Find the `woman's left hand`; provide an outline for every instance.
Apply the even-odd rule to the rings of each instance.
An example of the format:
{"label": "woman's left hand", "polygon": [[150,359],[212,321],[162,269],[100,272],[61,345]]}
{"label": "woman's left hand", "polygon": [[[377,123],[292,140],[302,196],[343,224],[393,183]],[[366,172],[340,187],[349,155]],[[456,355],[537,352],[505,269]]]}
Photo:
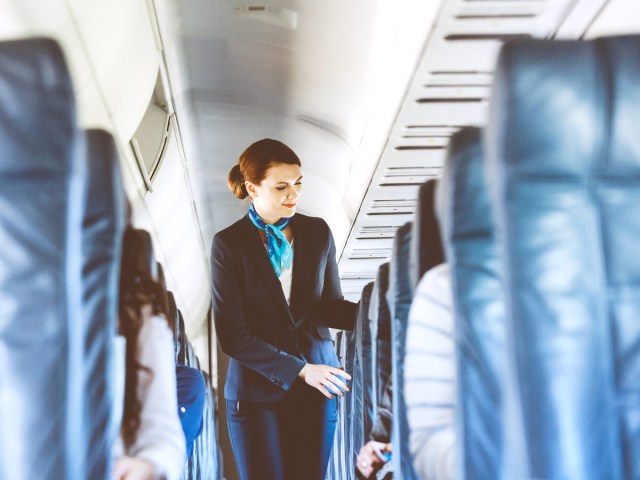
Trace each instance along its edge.
{"label": "woman's left hand", "polygon": [[115,464],[112,473],[112,480],[153,480],[154,476],[154,466],[150,461],[132,457],[125,456],[118,459]]}

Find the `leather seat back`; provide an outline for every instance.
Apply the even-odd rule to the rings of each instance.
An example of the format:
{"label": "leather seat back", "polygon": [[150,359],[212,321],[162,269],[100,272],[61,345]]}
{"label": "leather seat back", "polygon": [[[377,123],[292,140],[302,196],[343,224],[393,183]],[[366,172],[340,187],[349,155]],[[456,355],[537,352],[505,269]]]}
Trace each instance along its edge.
{"label": "leather seat back", "polygon": [[392,441],[394,452],[392,458],[394,475],[405,480],[417,479],[409,446],[407,441],[409,433],[408,423],[404,398],[404,365],[405,345],[408,315],[413,295],[413,285],[411,281],[409,266],[410,247],[412,224],[408,223],[398,229],[394,242],[390,264],[389,285],[387,296],[391,317],[392,351],[392,370],[391,381],[393,386],[392,409],[393,414],[392,433]]}
{"label": "leather seat back", "polygon": [[83,391],[73,381],[82,382],[82,280],[81,237],[86,159],[84,138],[77,129],[73,89],[61,50],[55,42],[45,39],[0,42],[0,226],[0,399],[0,479],[25,480],[37,478],[75,479],[84,477],[84,422],[76,413]]}
{"label": "leather seat back", "polygon": [[438,180],[432,179],[425,182],[419,189],[417,202],[416,217],[411,238],[411,280],[414,290],[424,273],[444,261],[444,256],[439,223],[436,216],[435,203],[435,193]]}
{"label": "leather seat back", "polygon": [[106,478],[109,474],[109,463],[113,438],[104,432],[112,432],[114,428],[111,424],[113,391],[113,338],[117,331],[119,278],[119,270],[126,211],[126,198],[123,186],[119,161],[114,141],[109,133],[99,130],[90,130],[86,132],[88,152],[87,189],[82,238],[83,276],[83,316],[84,320],[83,343],[85,350],[83,365],[84,379],[79,384],[85,396],[84,407],[84,418],[88,419],[86,430],[86,478]]}
{"label": "leather seat back", "polygon": [[376,377],[376,405],[379,405],[384,393],[387,384],[391,379],[391,319],[389,307],[387,299],[387,293],[389,286],[389,263],[385,262],[379,266],[377,271],[371,298],[370,313],[372,336],[375,340],[375,347],[376,351],[374,369],[374,374]]}
{"label": "leather seat back", "polygon": [[355,329],[356,339],[356,352],[360,368],[360,372],[353,372],[361,378],[361,390],[355,394],[361,395],[362,401],[362,410],[360,419],[362,426],[363,438],[366,440],[371,432],[374,420],[375,404],[376,400],[375,395],[376,390],[375,385],[374,368],[375,364],[375,342],[372,338],[369,314],[369,306],[373,289],[373,282],[369,282],[363,289],[358,308],[358,312]]}
{"label": "leather seat back", "polygon": [[515,459],[510,471],[511,478],[566,478],[599,479],[640,477],[640,321],[640,295],[636,292],[640,277],[640,257],[636,253],[640,240],[640,134],[640,35],[584,41],[524,41],[506,45],[501,51],[493,92],[488,138],[490,170],[497,189],[494,203],[504,254],[512,362],[516,369],[510,380],[517,388],[507,421],[515,441],[506,438],[507,456]]}
{"label": "leather seat back", "polygon": [[456,334],[456,352],[458,377],[457,404],[458,430],[461,434],[458,463],[463,471],[462,477],[468,480],[492,478],[500,479],[502,464],[502,397],[506,356],[506,338],[504,295],[500,278],[492,215],[490,207],[480,129],[468,127],[454,134],[450,140],[443,176],[438,187],[437,204],[446,255],[451,271]]}

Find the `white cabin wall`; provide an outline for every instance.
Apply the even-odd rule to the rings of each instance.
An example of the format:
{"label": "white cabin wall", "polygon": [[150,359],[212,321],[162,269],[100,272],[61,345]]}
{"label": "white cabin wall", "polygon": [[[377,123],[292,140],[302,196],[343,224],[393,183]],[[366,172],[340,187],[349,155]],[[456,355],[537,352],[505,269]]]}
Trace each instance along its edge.
{"label": "white cabin wall", "polygon": [[146,110],[160,69],[164,68],[159,43],[153,28],[153,17],[145,0],[112,0],[108,2],[93,0],[0,0],[0,40],[37,36],[47,36],[55,39],[61,44],[73,79],[77,105],[78,123],[81,128],[101,128],[113,134],[119,151],[126,191],[132,205],[134,226],[147,229],[152,236],[157,259],[164,267],[168,288],[174,292],[178,306],[184,314],[187,332],[204,369],[208,369],[207,317],[210,301],[210,281],[205,253],[192,197],[188,174],[181,150],[181,140],[177,131],[152,187],[153,193],[147,191],[129,143]]}

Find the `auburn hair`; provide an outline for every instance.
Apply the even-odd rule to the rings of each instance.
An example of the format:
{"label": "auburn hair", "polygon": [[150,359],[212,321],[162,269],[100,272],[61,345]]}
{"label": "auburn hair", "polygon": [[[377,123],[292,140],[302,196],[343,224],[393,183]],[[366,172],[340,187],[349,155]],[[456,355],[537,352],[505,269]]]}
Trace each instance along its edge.
{"label": "auburn hair", "polygon": [[239,199],[247,198],[248,194],[244,181],[249,181],[254,184],[259,185],[267,175],[268,170],[274,165],[279,164],[288,164],[302,166],[300,160],[293,150],[282,142],[273,139],[265,138],[250,145],[240,156],[237,164],[230,170],[227,181],[229,188]]}
{"label": "auburn hair", "polygon": [[153,376],[151,368],[140,363],[138,357],[139,335],[144,323],[147,319],[143,314],[143,307],[150,305],[152,314],[168,318],[167,294],[163,286],[154,276],[155,261],[152,254],[150,235],[145,231],[128,226],[124,232],[120,270],[119,299],[119,333],[126,338],[126,363],[124,408],[121,429],[121,434],[125,447],[130,447],[136,440],[141,422],[140,418],[142,407],[141,400],[138,396],[138,387],[142,374]]}

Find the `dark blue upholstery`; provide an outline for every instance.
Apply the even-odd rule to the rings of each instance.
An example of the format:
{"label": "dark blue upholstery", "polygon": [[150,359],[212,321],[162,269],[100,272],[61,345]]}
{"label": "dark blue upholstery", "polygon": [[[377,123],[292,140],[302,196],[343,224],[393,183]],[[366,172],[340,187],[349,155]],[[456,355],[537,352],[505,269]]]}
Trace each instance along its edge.
{"label": "dark blue upholstery", "polygon": [[389,263],[383,263],[379,267],[377,272],[371,299],[370,312],[370,317],[372,334],[375,338],[376,346],[375,364],[374,366],[377,377],[376,386],[376,405],[380,404],[386,385],[391,379],[391,319],[387,297],[387,293],[389,286]]}
{"label": "dark blue upholstery", "polygon": [[444,256],[439,225],[436,218],[435,203],[435,193],[437,180],[431,179],[426,182],[420,187],[418,195],[416,214],[416,218],[411,238],[411,271],[410,271],[412,287],[414,290],[424,273],[444,261]]}
{"label": "dark blue upholstery", "polygon": [[458,382],[457,405],[458,431],[462,433],[459,440],[458,461],[466,480],[499,479],[501,474],[502,448],[502,387],[506,362],[504,294],[499,274],[493,224],[485,175],[480,128],[464,128],[451,137],[443,177],[439,184],[437,205],[446,256],[451,269],[455,317]]}
{"label": "dark blue upholstery", "polygon": [[368,438],[371,432],[374,419],[376,397],[374,370],[376,365],[374,347],[376,341],[372,339],[369,312],[369,308],[373,287],[373,281],[364,287],[362,293],[358,308],[358,314],[355,328],[356,338],[356,353],[360,367],[360,372],[353,372],[361,377],[362,387],[362,414],[361,418],[363,435],[364,439]]}
{"label": "dark blue upholstery", "polygon": [[413,295],[413,288],[409,268],[409,260],[412,224],[408,223],[398,229],[394,242],[390,266],[389,285],[387,296],[391,318],[392,350],[391,357],[392,361],[393,409],[392,435],[393,453],[392,459],[394,476],[406,480],[418,479],[413,466],[413,461],[408,442],[409,429],[404,398],[404,367],[405,345],[408,315]]}
{"label": "dark blue upholstery", "polygon": [[82,446],[84,423],[77,411],[83,388],[70,382],[82,380],[82,361],[81,232],[86,156],[83,148],[84,138],[75,127],[75,108],[71,81],[60,49],[53,41],[42,39],[0,42],[0,254],[0,478],[18,480],[40,478],[71,479],[84,478]]}
{"label": "dark blue upholstery", "polygon": [[[361,445],[355,443],[354,434],[354,424],[353,420],[354,416],[354,398],[353,391],[355,382],[351,381],[351,392],[347,397],[344,405],[345,417],[345,428],[346,432],[345,439],[345,460],[347,471],[354,471],[357,454]],[[344,364],[345,372],[354,377],[355,355],[356,350],[355,345],[355,333],[352,331],[345,331],[344,337],[345,347],[345,351]]]}
{"label": "dark blue upholstery", "polygon": [[[640,36],[630,36],[589,41],[525,41],[506,45],[501,52],[494,86],[488,140],[491,179],[497,187],[494,205],[504,254],[511,354],[517,373],[510,377],[517,393],[506,420],[509,427],[505,455],[514,459],[507,478],[584,479],[640,478],[640,296],[637,291],[640,278],[640,208]],[[524,439],[519,449],[517,439]]]}
{"label": "dark blue upholstery", "polygon": [[89,130],[87,134],[88,159],[86,207],[83,222],[83,293],[84,343],[85,349],[83,390],[86,396],[84,406],[87,420],[86,445],[87,456],[86,465],[87,478],[106,478],[109,473],[112,437],[104,432],[112,432],[114,428],[111,424],[113,375],[112,369],[113,359],[112,355],[113,337],[117,331],[119,271],[122,241],[125,223],[126,201],[117,153],[112,136],[102,130]]}
{"label": "dark blue upholstery", "polygon": [[366,442],[372,427],[374,413],[373,408],[373,397],[375,393],[371,386],[371,380],[373,360],[371,349],[369,306],[373,284],[371,283],[364,287],[362,296],[359,305],[354,331],[347,334],[347,350],[346,357],[350,364],[345,366],[346,371],[353,377],[350,383],[350,391],[347,395],[345,402],[349,405],[346,409],[346,445],[348,454],[345,467],[347,472],[355,472],[355,459],[359,450]]}
{"label": "dark blue upholstery", "polygon": [[[350,395],[337,398],[337,411],[338,419],[332,452],[326,477],[330,480],[337,480],[349,477],[346,472],[351,470],[347,470],[346,465],[351,455],[344,455],[348,450],[346,446],[346,440],[349,426],[345,414],[346,401],[350,401]],[[340,330],[336,332],[335,341],[335,346],[338,359],[340,365],[344,365],[346,352],[345,331]]]}

